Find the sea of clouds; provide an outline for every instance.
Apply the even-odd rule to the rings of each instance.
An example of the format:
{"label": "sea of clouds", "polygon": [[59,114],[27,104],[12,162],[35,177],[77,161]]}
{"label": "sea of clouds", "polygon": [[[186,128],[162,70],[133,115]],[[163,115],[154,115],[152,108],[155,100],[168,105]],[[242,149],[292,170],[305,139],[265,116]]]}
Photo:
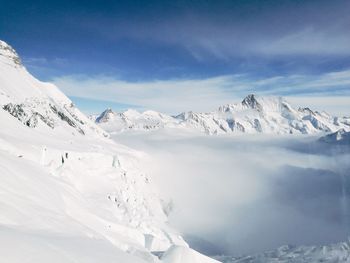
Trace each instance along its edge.
{"label": "sea of clouds", "polygon": [[147,157],[143,159],[143,166],[160,190],[160,193],[165,200],[173,204],[169,219],[171,225],[180,230],[193,247],[207,254],[229,254],[234,255],[258,252],[287,244],[299,245],[316,244],[325,244],[345,240],[349,234],[349,205],[347,199],[347,192],[349,188],[350,166],[350,152],[317,142],[317,137],[290,136],[243,135],[231,136],[201,136],[162,130],[153,132],[129,132],[113,136],[115,140],[147,153]]}

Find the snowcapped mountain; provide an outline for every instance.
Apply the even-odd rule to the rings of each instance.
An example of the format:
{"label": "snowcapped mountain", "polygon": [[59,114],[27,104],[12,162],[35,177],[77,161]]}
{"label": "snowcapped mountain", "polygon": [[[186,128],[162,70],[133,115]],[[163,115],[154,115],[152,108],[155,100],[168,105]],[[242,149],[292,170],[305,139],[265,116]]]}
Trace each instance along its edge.
{"label": "snowcapped mountain", "polygon": [[[168,262],[176,263],[176,255],[186,252],[187,257],[198,253],[190,249],[186,243],[177,232],[168,226],[166,211],[167,203],[161,199],[150,177],[139,168],[139,161],[145,154],[114,142],[108,138],[108,134],[80,112],[66,96],[54,85],[38,81],[23,66],[17,53],[6,42],[0,41],[0,122],[2,123],[0,131],[0,254],[4,262],[162,262],[150,252],[166,252],[169,248],[172,255],[177,251],[174,256],[166,256]],[[208,258],[207,262],[217,262]],[[22,253],[17,252],[19,246]]]}
{"label": "snowcapped mountain", "polygon": [[51,133],[70,133],[83,135],[88,134],[92,136],[109,136],[104,131],[88,120],[60,90],[52,84],[40,82],[27,72],[15,50],[3,41],[0,41],[0,61],[1,65],[0,80],[0,104],[2,108],[25,125],[29,127],[36,128],[49,131]]}
{"label": "snowcapped mountain", "polygon": [[245,97],[241,103],[229,104],[220,107],[215,111],[206,113],[186,112],[182,113],[175,117],[151,111],[140,113],[132,110],[122,113],[116,113],[109,109],[96,118],[96,123],[105,129],[111,132],[118,132],[128,130],[148,130],[164,128],[178,128],[203,132],[207,134],[248,133],[291,134],[312,134],[320,132],[333,132],[340,129],[350,130],[350,117],[335,117],[323,112],[313,111],[308,108],[303,108],[295,109],[284,99],[280,97],[260,97],[252,94]]}
{"label": "snowcapped mountain", "polygon": [[167,127],[174,127],[180,122],[176,118],[154,111],[146,111],[142,113],[135,110],[130,109],[126,111],[121,113],[115,112],[110,109],[107,109],[95,118],[95,122],[101,127],[105,130],[109,132],[116,132],[128,130],[152,130]]}
{"label": "snowcapped mountain", "polygon": [[342,263],[349,262],[350,258],[350,241],[324,246],[283,246],[277,249],[263,253],[259,254],[239,257],[227,257],[223,256],[218,258],[221,262],[226,263],[278,263],[289,263],[293,262],[302,263],[330,262],[335,262]]}
{"label": "snowcapped mountain", "polygon": [[319,141],[326,143],[341,145],[350,145],[350,132],[346,132],[345,129],[341,129],[335,132],[324,136],[319,139]]}

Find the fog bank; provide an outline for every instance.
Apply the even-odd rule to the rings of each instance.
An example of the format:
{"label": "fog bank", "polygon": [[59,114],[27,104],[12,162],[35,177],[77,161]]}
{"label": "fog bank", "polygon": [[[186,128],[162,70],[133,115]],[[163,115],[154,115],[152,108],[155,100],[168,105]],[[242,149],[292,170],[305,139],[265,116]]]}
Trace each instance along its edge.
{"label": "fog bank", "polygon": [[190,134],[176,134],[162,130],[146,133],[133,132],[115,135],[113,139],[145,152],[149,155],[143,161],[143,166],[158,186],[164,199],[173,203],[173,208],[170,214],[170,224],[182,232],[193,246],[209,254],[221,253],[234,254],[257,252],[287,244],[324,244],[347,239],[349,220],[349,206],[344,194],[349,187],[349,154],[326,154],[320,147],[316,153],[313,146],[316,137],[290,136],[285,137],[253,135],[227,136],[201,136]]}

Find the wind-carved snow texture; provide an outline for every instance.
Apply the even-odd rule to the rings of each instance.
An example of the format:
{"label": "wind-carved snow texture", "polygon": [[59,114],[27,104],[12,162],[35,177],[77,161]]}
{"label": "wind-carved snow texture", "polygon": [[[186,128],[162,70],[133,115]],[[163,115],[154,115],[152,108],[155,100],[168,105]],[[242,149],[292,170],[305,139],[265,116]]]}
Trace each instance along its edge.
{"label": "wind-carved snow texture", "polygon": [[160,113],[152,111],[147,111],[140,113],[134,110],[129,110],[122,113],[116,113],[109,109],[100,114],[96,119],[96,123],[109,132],[119,132],[129,130],[151,130],[165,128],[177,128],[185,130],[198,131],[211,135],[216,134],[245,133],[292,134],[313,134],[321,132],[334,132],[339,129],[350,130],[350,117],[334,117],[325,112],[312,111],[310,108],[303,108],[295,109],[284,99],[280,97],[260,97],[250,93],[241,103],[229,104],[220,107],[215,111],[207,113],[185,112],[173,117]]}
{"label": "wind-carved snow texture", "polygon": [[[187,244],[177,232],[167,224],[167,214],[171,203],[162,200],[151,178],[140,169],[139,162],[146,155],[110,140],[108,134],[78,110],[68,98],[54,85],[41,82],[30,75],[22,64],[16,52],[6,42],[0,41],[0,121],[2,125],[0,131],[0,250],[1,260],[5,262],[105,262],[162,262],[153,253],[162,254],[171,248],[183,247],[177,253],[186,251],[187,256],[198,253],[190,249]],[[204,256],[209,262],[216,262]],[[176,258],[167,262],[177,262]],[[18,254],[18,247],[22,248]]]}

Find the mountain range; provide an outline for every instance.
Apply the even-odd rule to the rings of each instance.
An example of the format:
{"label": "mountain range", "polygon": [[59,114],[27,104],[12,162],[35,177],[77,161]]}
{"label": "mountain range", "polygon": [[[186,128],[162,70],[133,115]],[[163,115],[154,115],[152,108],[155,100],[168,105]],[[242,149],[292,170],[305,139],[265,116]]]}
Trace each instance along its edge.
{"label": "mountain range", "polygon": [[109,108],[97,116],[91,116],[100,127],[109,132],[123,132],[129,130],[151,130],[167,128],[174,128],[203,133],[210,135],[221,134],[244,133],[255,134],[253,133],[276,134],[310,134],[335,132],[340,129],[350,130],[350,117],[344,117],[332,116],[325,112],[314,111],[309,108],[293,108],[284,98],[271,96],[267,97],[261,97],[253,94],[249,94],[240,103],[228,104],[220,107],[216,110],[211,112],[199,113],[191,111],[182,113],[176,116],[171,116],[154,111],[146,111],[141,113],[134,110],[128,110],[124,112],[115,112]]}

